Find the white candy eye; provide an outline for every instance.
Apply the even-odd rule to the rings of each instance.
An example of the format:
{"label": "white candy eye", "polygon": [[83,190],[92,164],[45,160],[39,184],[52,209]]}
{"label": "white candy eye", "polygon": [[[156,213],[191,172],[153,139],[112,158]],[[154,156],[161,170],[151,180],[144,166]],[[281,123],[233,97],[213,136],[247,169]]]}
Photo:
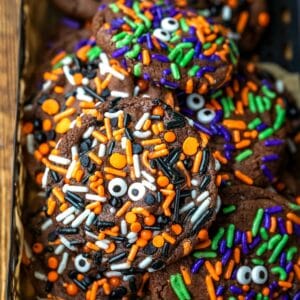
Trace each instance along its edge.
{"label": "white candy eye", "polygon": [[163,42],[168,42],[171,38],[171,36],[169,32],[160,28],[158,28],[154,30],[153,35],[158,39]]}
{"label": "white candy eye", "polygon": [[204,107],[205,102],[204,98],[200,95],[196,93],[193,93],[189,95],[186,100],[186,104],[188,108],[194,111],[197,111]]}
{"label": "white candy eye", "polygon": [[267,281],[268,277],[268,273],[267,269],[263,266],[255,266],[253,269],[251,274],[253,282],[255,282],[257,284],[263,284]]}
{"label": "white candy eye", "polygon": [[202,123],[205,124],[209,124],[214,119],[216,114],[214,110],[206,108],[202,109],[197,113],[197,120]]}
{"label": "white candy eye", "polygon": [[108,185],[108,189],[110,194],[115,197],[121,197],[125,195],[127,191],[127,186],[126,181],[120,178],[115,178],[111,180]]}
{"label": "white candy eye", "polygon": [[143,184],[137,182],[132,184],[131,184],[128,190],[128,194],[129,198],[133,201],[138,201],[142,199],[145,196],[146,190]]}
{"label": "white candy eye", "polygon": [[252,271],[250,267],[246,266],[242,266],[238,269],[236,277],[239,284],[244,285],[248,285],[251,281],[251,271]]}
{"label": "white candy eye", "polygon": [[74,264],[77,271],[81,273],[85,273],[89,271],[91,267],[91,265],[87,258],[86,258],[81,254],[80,254],[75,257]]}
{"label": "white candy eye", "polygon": [[169,17],[165,18],[161,21],[161,27],[164,31],[165,30],[169,32],[173,32],[176,31],[179,27],[178,21],[174,18]]}

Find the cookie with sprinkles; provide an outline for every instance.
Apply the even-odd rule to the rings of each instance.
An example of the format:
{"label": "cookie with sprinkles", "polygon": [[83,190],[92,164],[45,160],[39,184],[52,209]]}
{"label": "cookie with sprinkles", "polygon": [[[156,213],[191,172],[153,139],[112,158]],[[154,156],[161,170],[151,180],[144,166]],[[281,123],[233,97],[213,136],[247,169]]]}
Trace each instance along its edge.
{"label": "cookie with sprinkles", "polygon": [[260,188],[244,186],[237,186],[224,189],[222,193],[222,208],[216,224],[209,233],[202,231],[200,235],[202,239],[193,255],[166,268],[166,270],[151,274],[150,283],[151,299],[172,299],[176,297],[181,300],[192,299],[300,299],[300,254],[299,250],[300,236],[300,206],[274,193]]}
{"label": "cookie with sprinkles", "polygon": [[287,133],[286,122],[286,101],[277,93],[275,84],[259,73],[252,64],[248,64],[246,68],[242,68],[234,76],[230,83],[223,88],[215,91],[205,96],[195,93],[187,95],[183,91],[177,94],[178,102],[182,113],[187,116],[190,124],[208,137],[216,159],[218,159],[222,166],[220,178],[220,182],[227,183],[241,182],[251,185],[264,186],[275,181],[280,167],[285,158],[285,150]]}
{"label": "cookie with sprinkles", "polygon": [[253,51],[261,39],[270,21],[270,17],[268,11],[267,1],[263,0],[240,0],[236,1],[226,0],[208,0],[202,1],[190,0],[189,3],[199,10],[199,13],[216,21],[231,29],[233,38],[237,39],[238,45],[242,51],[248,52]]}
{"label": "cookie with sprinkles", "polygon": [[93,21],[93,30],[98,44],[113,58],[120,60],[122,65],[130,70],[135,77],[143,78],[161,86],[173,89],[178,88],[184,89],[189,93],[196,91],[202,94],[221,86],[230,79],[233,69],[237,62],[238,56],[238,51],[233,41],[227,37],[227,30],[222,25],[216,24],[186,7],[182,7],[171,1],[123,1],[119,0],[103,7],[96,14]]}

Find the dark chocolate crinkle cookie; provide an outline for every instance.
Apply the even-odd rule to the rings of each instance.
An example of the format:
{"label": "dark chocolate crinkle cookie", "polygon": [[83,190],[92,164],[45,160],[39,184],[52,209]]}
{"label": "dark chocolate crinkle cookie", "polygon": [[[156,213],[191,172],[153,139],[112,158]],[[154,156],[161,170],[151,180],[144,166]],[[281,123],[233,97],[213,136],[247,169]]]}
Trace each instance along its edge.
{"label": "dark chocolate crinkle cookie", "polygon": [[260,41],[270,21],[270,17],[268,11],[267,1],[263,0],[240,0],[236,1],[226,0],[212,0],[198,1],[190,0],[188,3],[198,9],[199,13],[216,21],[231,29],[233,35],[237,40],[238,45],[242,51],[249,52],[253,51]]}
{"label": "dark chocolate crinkle cookie", "polygon": [[186,7],[180,7],[170,1],[163,1],[131,2],[115,1],[114,3],[104,6],[98,11],[93,20],[93,31],[99,46],[103,48],[110,57],[120,60],[122,64],[130,70],[134,76],[150,80],[161,86],[173,89],[178,88],[184,89],[189,93],[196,91],[203,94],[212,89],[218,88],[230,79],[234,66],[237,62],[238,51],[233,41],[227,37],[227,29],[220,25],[214,23]]}
{"label": "dark chocolate crinkle cookie", "polygon": [[178,103],[181,111],[188,119],[191,124],[209,139],[215,157],[221,164],[220,180],[224,183],[242,182],[250,185],[265,186],[276,181],[279,170],[286,157],[287,129],[286,120],[287,110],[287,104],[281,94],[277,92],[275,83],[259,73],[251,63],[246,67],[242,67],[233,77],[230,83],[220,89],[203,96],[197,93],[188,95],[180,91],[177,94]]}
{"label": "dark chocolate crinkle cookie", "polygon": [[241,297],[245,299],[300,299],[300,267],[299,263],[300,223],[299,205],[290,202],[277,194],[260,188],[244,186],[236,186],[224,189],[221,194],[223,206],[215,224],[208,235],[203,231],[201,235],[202,241],[198,246],[198,250],[191,256],[169,266],[164,270],[150,275],[150,299],[173,299],[177,298],[181,300],[196,299],[236,299]]}
{"label": "dark chocolate crinkle cookie", "polygon": [[[65,133],[45,160],[46,170],[43,178],[48,198],[45,210],[47,212],[41,230],[55,230],[55,245],[52,238],[45,241],[44,247],[52,245],[54,256],[60,261],[63,257],[76,275],[76,281],[73,277],[67,280],[81,288],[79,278],[89,277],[90,281],[83,293],[79,290],[81,296],[96,289],[98,296],[107,292],[101,284],[96,284],[93,275],[97,269],[99,280],[116,277],[126,295],[136,294],[133,290],[125,288],[128,278],[138,281],[142,274],[158,270],[190,253],[197,242],[199,230],[210,227],[220,203],[217,197],[215,162],[205,142],[193,128],[188,125],[184,117],[159,100],[143,96],[121,101],[118,97],[99,106],[95,113],[92,109],[76,119],[74,126]],[[55,286],[61,284],[60,275],[64,280],[67,275],[65,270],[58,273],[58,281],[53,283],[53,291],[61,290]],[[113,284],[109,284],[110,290],[109,295],[114,294],[116,289]],[[37,278],[47,277],[51,271],[49,267],[43,277],[39,272]],[[64,293],[56,295],[52,295],[64,297]]]}

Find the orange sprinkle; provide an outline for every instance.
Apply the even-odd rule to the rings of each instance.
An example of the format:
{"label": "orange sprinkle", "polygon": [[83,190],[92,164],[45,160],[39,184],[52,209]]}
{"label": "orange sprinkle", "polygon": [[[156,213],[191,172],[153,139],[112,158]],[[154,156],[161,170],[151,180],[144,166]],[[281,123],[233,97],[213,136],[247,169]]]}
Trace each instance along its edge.
{"label": "orange sprinkle", "polygon": [[142,52],[142,61],[144,65],[149,65],[151,62],[151,60],[149,52],[147,49],[144,49]]}
{"label": "orange sprinkle", "polygon": [[91,242],[87,242],[86,245],[86,247],[90,249],[95,251],[99,251],[101,249],[92,243]]}
{"label": "orange sprinkle", "polygon": [[271,218],[271,225],[269,230],[271,233],[275,233],[276,232],[277,224],[277,220],[273,215]]}
{"label": "orange sprinkle", "polygon": [[92,285],[91,291],[90,295],[89,300],[96,300],[98,287],[98,284],[95,280]]}
{"label": "orange sprinkle", "polygon": [[169,180],[168,177],[164,176],[159,176],[157,179],[157,183],[159,186],[164,188],[165,187],[169,184]]}
{"label": "orange sprinkle", "polygon": [[52,192],[55,197],[62,203],[65,202],[64,197],[64,195],[62,191],[57,187],[56,187],[52,189]]}
{"label": "orange sprinkle", "polygon": [[25,122],[22,127],[22,130],[25,135],[29,134],[33,132],[34,127],[32,122]]}
{"label": "orange sprinkle", "polygon": [[50,271],[48,274],[48,279],[50,282],[54,282],[58,280],[58,273],[55,271]]}
{"label": "orange sprinkle", "polygon": [[292,283],[285,281],[278,281],[278,285],[283,288],[287,288],[288,289],[292,287]]}
{"label": "orange sprinkle", "polygon": [[157,248],[159,248],[163,247],[163,246],[165,242],[164,243],[164,238],[160,235],[158,235],[154,237],[152,241],[153,245]]}
{"label": "orange sprinkle", "polygon": [[[217,48],[217,44],[213,44],[210,48],[204,51],[203,54],[206,56],[210,56],[216,52]],[[214,38],[215,36],[216,35],[211,36]],[[214,79],[213,79],[214,81],[216,80]],[[210,77],[212,78],[211,75]]]}
{"label": "orange sprinkle", "polygon": [[194,88],[193,80],[194,79],[190,78],[186,81],[186,85],[185,90],[186,94],[190,94],[192,93]]}
{"label": "orange sprinkle", "polygon": [[247,241],[249,244],[252,243],[253,238],[252,237],[252,232],[251,231],[247,231],[246,233],[247,239]]}
{"label": "orange sprinkle", "polygon": [[237,24],[236,29],[238,33],[240,33],[244,32],[244,31],[249,19],[249,12],[247,11],[242,11],[240,14]]}
{"label": "orange sprinkle", "polygon": [[53,66],[63,59],[66,55],[66,52],[65,51],[61,51],[61,52],[57,54],[57,55],[52,58],[51,62],[50,62],[52,66]]}
{"label": "orange sprinkle", "polygon": [[101,165],[102,164],[102,160],[94,153],[93,152],[89,152],[88,155],[89,158],[98,165]]}
{"label": "orange sprinkle", "polygon": [[176,243],[176,239],[174,238],[166,232],[163,232],[162,235],[164,239],[168,242],[173,245]]}
{"label": "orange sprinkle", "polygon": [[209,297],[210,297],[210,300],[215,300],[217,299],[214,286],[211,276],[207,275],[205,278],[206,285]]}
{"label": "orange sprinkle", "polygon": [[153,226],[155,223],[156,219],[154,215],[150,215],[144,218],[144,223],[149,226]]}
{"label": "orange sprinkle", "polygon": [[130,251],[128,255],[128,261],[132,262],[135,258],[139,248],[137,245],[133,245],[130,250]]}
{"label": "orange sprinkle", "polygon": [[164,134],[164,138],[166,142],[171,143],[175,141],[176,140],[176,136],[174,132],[170,131],[169,131]]}
{"label": "orange sprinkle", "polygon": [[300,280],[300,266],[299,266],[296,264],[294,264],[293,269],[294,267],[294,271],[298,280]]}
{"label": "orange sprinkle", "polygon": [[266,12],[261,12],[258,17],[258,24],[262,27],[267,27],[270,22],[270,15]]}
{"label": "orange sprinkle", "polygon": [[251,144],[251,140],[247,140],[247,139],[241,141],[235,145],[236,149],[242,149],[247,147]]}
{"label": "orange sprinkle", "polygon": [[113,167],[117,169],[122,169],[127,165],[127,161],[125,155],[118,153],[114,153],[110,156],[109,161],[112,166]]}
{"label": "orange sprinkle", "polygon": [[34,253],[39,254],[43,252],[44,248],[44,246],[40,243],[35,243],[34,245],[33,243],[32,249]]}
{"label": "orange sprinkle", "polygon": [[136,245],[141,248],[144,248],[148,243],[148,241],[141,238],[138,238],[136,242]]}
{"label": "orange sprinkle", "polygon": [[220,151],[219,152],[218,150],[213,153],[214,158],[221,162],[223,164],[227,164],[228,162],[228,160],[222,155]]}
{"label": "orange sprinkle", "polygon": [[113,168],[107,167],[105,167],[104,170],[105,173],[107,173],[122,177],[126,177],[126,172],[124,171],[118,170]]}
{"label": "orange sprinkle", "polygon": [[195,137],[187,137],[183,143],[183,146],[182,146],[184,154],[191,156],[196,154],[199,146],[198,138],[197,140]]}
{"label": "orange sprinkle", "polygon": [[228,280],[229,280],[232,274],[234,266],[235,265],[234,260],[231,259],[229,262],[227,269],[224,275],[224,278]]}
{"label": "orange sprinkle", "polygon": [[202,153],[203,155],[202,151],[198,151],[195,157],[194,162],[192,168],[192,173],[197,173],[199,170],[202,159]]}
{"label": "orange sprinkle", "polygon": [[110,285],[114,286],[112,287],[117,287],[119,286],[121,282],[119,278],[117,277],[113,277],[109,278],[109,280]]}
{"label": "orange sprinkle", "polygon": [[300,225],[300,217],[293,213],[287,213],[287,215],[286,215],[288,219],[292,221],[294,223],[298,225]]}
{"label": "orange sprinkle", "polygon": [[114,243],[112,242],[108,245],[110,246],[106,249],[105,250],[106,253],[110,253],[114,252],[116,247]]}
{"label": "orange sprinkle", "polygon": [[235,170],[234,173],[237,178],[243,182],[249,185],[253,185],[254,182],[252,178],[249,177],[245,174],[238,170]]}
{"label": "orange sprinkle", "polygon": [[240,135],[240,131],[238,130],[234,130],[233,133],[233,139],[235,143],[239,143],[241,138]]}
{"label": "orange sprinkle", "polygon": [[108,138],[103,134],[100,132],[95,130],[94,132],[93,130],[92,136],[98,140],[98,141],[102,143],[106,143],[108,142]]}
{"label": "orange sprinkle", "polygon": [[237,264],[241,263],[240,262],[241,253],[240,248],[235,248],[234,251],[234,262]]}
{"label": "orange sprinkle", "polygon": [[48,99],[44,101],[41,107],[43,111],[49,115],[54,115],[58,112],[60,107],[58,102],[54,99]]}
{"label": "orange sprinkle", "polygon": [[209,239],[208,233],[207,229],[201,229],[198,234],[197,236],[200,240],[205,241]]}
{"label": "orange sprinkle", "polygon": [[155,145],[161,144],[161,140],[160,138],[157,138],[153,139],[145,140],[141,141],[142,146],[146,146]]}
{"label": "orange sprinkle", "polygon": [[293,223],[289,220],[287,220],[286,223],[286,229],[288,234],[291,235],[293,234]]}
{"label": "orange sprinkle", "polygon": [[209,274],[215,281],[219,281],[220,279],[216,272],[214,267],[213,266],[210,261],[205,261],[205,266]]}
{"label": "orange sprinkle", "polygon": [[155,115],[164,116],[164,111],[162,107],[161,106],[157,106],[153,108],[153,110],[152,114]]}
{"label": "orange sprinkle", "polygon": [[184,281],[186,285],[191,285],[192,283],[191,276],[188,268],[184,266],[181,265],[180,268],[181,273]]}
{"label": "orange sprinkle", "polygon": [[179,235],[182,233],[182,226],[179,224],[172,224],[171,229],[174,233],[174,234]]}
{"label": "orange sprinkle", "polygon": [[56,201],[50,198],[49,199],[47,205],[47,213],[48,215],[52,215],[54,213],[56,206]]}
{"label": "orange sprinkle", "polygon": [[152,237],[152,231],[148,230],[142,230],[140,235],[142,239],[146,240],[147,241],[151,239]]}
{"label": "orange sprinkle", "polygon": [[185,240],[183,243],[183,256],[186,256],[190,254],[193,249],[192,245],[190,240]]}
{"label": "orange sprinkle", "polygon": [[222,273],[222,269],[223,267],[222,266],[222,262],[221,261],[217,261],[215,264],[216,275],[217,274],[219,277]]}
{"label": "orange sprinkle", "polygon": [[125,214],[125,213],[129,208],[131,205],[131,201],[126,201],[123,205],[116,213],[116,217],[120,217]]}
{"label": "orange sprinkle", "polygon": [[247,130],[247,126],[245,122],[241,120],[231,120],[227,119],[223,121],[223,125],[231,129]]}
{"label": "orange sprinkle", "polygon": [[70,283],[66,285],[66,291],[68,295],[73,296],[77,295],[79,291],[79,290],[76,284],[72,283]]}

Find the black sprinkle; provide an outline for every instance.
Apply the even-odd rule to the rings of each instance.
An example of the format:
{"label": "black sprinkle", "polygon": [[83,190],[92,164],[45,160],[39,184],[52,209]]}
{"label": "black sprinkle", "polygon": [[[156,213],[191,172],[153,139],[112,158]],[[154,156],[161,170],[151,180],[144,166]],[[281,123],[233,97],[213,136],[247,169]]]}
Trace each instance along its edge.
{"label": "black sprinkle", "polygon": [[143,228],[146,230],[150,230],[154,231],[161,230],[161,227],[159,226],[144,226]]}
{"label": "black sprinkle", "polygon": [[47,98],[48,100],[48,95],[43,95],[38,99],[37,103],[40,105],[42,105]]}
{"label": "black sprinkle", "polygon": [[83,180],[82,178],[81,183],[86,184],[88,181],[90,176],[89,175],[85,175],[87,176],[83,177]]}
{"label": "black sprinkle", "polygon": [[157,223],[161,225],[165,225],[164,226],[168,224],[170,222],[170,218],[166,216],[162,215],[159,215],[157,218]]}
{"label": "black sprinkle", "polygon": [[53,242],[58,238],[58,235],[56,231],[53,231],[49,233],[48,236],[48,241]]}
{"label": "black sprinkle", "polygon": [[129,287],[131,291],[131,293],[136,293],[137,291],[136,281],[134,277],[131,277],[129,280]]}
{"label": "black sprinkle", "polygon": [[107,88],[103,90],[101,94],[101,97],[106,98],[110,96],[110,90]]}
{"label": "black sprinkle", "polygon": [[191,158],[186,158],[188,159],[184,159],[183,162],[184,165],[187,170],[190,170],[192,168],[193,164],[193,162]]}
{"label": "black sprinkle", "polygon": [[73,246],[76,246],[83,245],[87,242],[83,240],[72,240],[71,242],[70,240],[70,244]]}
{"label": "black sprinkle", "polygon": [[164,198],[162,193],[161,192],[157,192],[157,199],[158,203],[162,203],[162,202]]}
{"label": "black sprinkle", "polygon": [[90,80],[96,77],[97,73],[97,71],[96,70],[92,70],[88,72],[86,76],[89,80]]}
{"label": "black sprinkle", "polygon": [[122,236],[110,236],[110,239],[118,242],[126,242],[127,240],[127,238]]}
{"label": "black sprinkle", "polygon": [[110,119],[111,126],[114,128],[115,127],[117,127],[118,123],[118,118],[114,118]]}
{"label": "black sprinkle", "polygon": [[42,121],[40,119],[36,118],[35,120],[34,118],[33,125],[35,130],[42,130]]}
{"label": "black sprinkle", "polygon": [[127,289],[124,287],[122,286],[117,288],[112,291],[109,297],[109,299],[115,300],[120,299],[123,297],[127,294]]}
{"label": "black sprinkle", "polygon": [[95,98],[101,102],[105,102],[105,99],[97,94],[94,90],[87,86],[83,86],[84,91],[88,94],[94,98]]}
{"label": "black sprinkle", "polygon": [[34,133],[34,138],[36,142],[40,144],[46,142],[47,140],[47,139],[46,135],[42,132],[39,131]]}
{"label": "black sprinkle", "polygon": [[145,197],[145,203],[148,205],[153,205],[156,201],[156,200],[153,194],[149,193],[147,193]]}
{"label": "black sprinkle", "polygon": [[179,158],[180,158],[181,150],[180,148],[175,148],[173,149],[172,149],[167,159],[168,163],[171,165],[173,165],[178,162]]}
{"label": "black sprinkle", "polygon": [[125,128],[125,134],[127,138],[131,141],[135,140],[134,139],[134,137],[130,129],[129,128]]}
{"label": "black sprinkle", "polygon": [[99,251],[95,253],[93,257],[93,260],[94,264],[98,265],[99,263],[99,266],[102,262],[102,253],[103,252]]}
{"label": "black sprinkle", "polygon": [[59,176],[55,171],[51,170],[50,173],[50,175],[54,182],[57,183],[60,181],[60,177]]}
{"label": "black sprinkle", "polygon": [[131,116],[129,114],[125,113],[124,118],[124,126],[125,128],[130,124],[131,120]]}
{"label": "black sprinkle", "polygon": [[168,130],[177,128],[181,128],[185,126],[185,122],[177,120],[173,121],[169,121],[167,124],[166,122],[166,129]]}
{"label": "black sprinkle", "polygon": [[182,190],[180,194],[180,198],[183,199],[184,199],[191,196],[191,190]]}
{"label": "black sprinkle", "polygon": [[151,266],[151,268],[156,269],[154,270],[158,270],[164,267],[165,267],[165,263],[163,261],[159,260],[158,260],[154,262],[153,262]]}
{"label": "black sprinkle", "polygon": [[114,263],[121,260],[127,256],[127,253],[126,252],[122,252],[112,257],[108,260],[108,263]]}
{"label": "black sprinkle", "polygon": [[112,141],[109,145],[107,149],[107,155],[110,156],[113,152],[115,145],[115,141]]}
{"label": "black sprinkle", "polygon": [[166,242],[163,247],[162,252],[162,256],[164,257],[168,257],[169,253],[170,244]]}
{"label": "black sprinkle", "polygon": [[205,173],[206,173],[209,162],[209,151],[208,149],[204,149],[203,152],[202,159],[199,170],[200,175],[204,174]]}
{"label": "black sprinkle", "polygon": [[193,235],[197,233],[201,228],[203,225],[207,223],[214,214],[215,209],[213,208],[209,208],[203,216],[197,220],[197,222],[193,225],[192,229],[192,233]]}
{"label": "black sprinkle", "polygon": [[48,141],[55,140],[56,136],[56,132],[53,130],[49,130],[51,131],[48,131],[44,134],[46,134],[46,137]]}
{"label": "black sprinkle", "polygon": [[159,115],[152,115],[148,118],[151,120],[160,120],[163,118]]}
{"label": "black sprinkle", "polygon": [[57,229],[57,232],[60,234],[75,234],[79,233],[79,228],[67,227],[61,227]]}
{"label": "black sprinkle", "polygon": [[53,287],[53,282],[48,281],[46,282],[45,291],[48,293],[50,293]]}
{"label": "black sprinkle", "polygon": [[94,172],[96,169],[96,165],[93,163],[91,163],[88,167],[87,169],[89,173],[94,173]]}
{"label": "black sprinkle", "polygon": [[143,248],[143,252],[147,255],[153,255],[158,249],[151,243],[149,243]]}
{"label": "black sprinkle", "polygon": [[139,144],[135,144],[135,142],[132,146],[133,152],[133,154],[141,154],[143,151],[143,147]]}
{"label": "black sprinkle", "polygon": [[180,187],[178,186],[176,186],[176,190],[174,204],[173,221],[177,223],[179,218],[179,213],[180,197]]}
{"label": "black sprinkle", "polygon": [[73,281],[81,290],[86,291],[87,289],[87,288],[83,283],[83,282],[78,280],[75,278],[71,280],[73,280]]}
{"label": "black sprinkle", "polygon": [[115,208],[120,208],[123,204],[123,202],[121,198],[113,197],[109,199],[109,204]]}
{"label": "black sprinkle", "polygon": [[121,97],[117,97],[113,99],[112,99],[110,103],[110,106],[111,108],[116,106],[118,103],[122,98]]}
{"label": "black sprinkle", "polygon": [[86,155],[84,155],[80,157],[80,162],[83,167],[88,167],[90,163],[90,158]]}
{"label": "black sprinkle", "polygon": [[200,191],[201,191],[205,190],[209,183],[210,183],[211,179],[210,175],[205,175],[199,186]]}
{"label": "black sprinkle", "polygon": [[116,225],[114,224],[116,223],[107,221],[102,221],[98,220],[96,225],[98,230],[103,229],[110,228]]}

